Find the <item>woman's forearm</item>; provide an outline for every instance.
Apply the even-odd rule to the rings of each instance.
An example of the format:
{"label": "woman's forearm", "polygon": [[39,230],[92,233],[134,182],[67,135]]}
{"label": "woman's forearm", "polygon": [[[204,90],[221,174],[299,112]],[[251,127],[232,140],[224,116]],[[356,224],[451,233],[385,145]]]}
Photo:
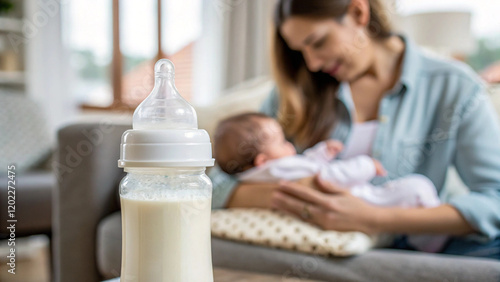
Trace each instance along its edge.
{"label": "woman's forearm", "polygon": [[243,207],[250,208],[265,208],[269,209],[271,206],[271,199],[272,193],[279,185],[276,183],[240,183],[235,189],[228,201],[227,208]]}
{"label": "woman's forearm", "polygon": [[382,208],[375,221],[376,229],[382,232],[416,234],[420,233],[437,234],[435,233],[454,235],[464,235],[476,232],[459,212],[452,205],[444,204],[434,208]]}

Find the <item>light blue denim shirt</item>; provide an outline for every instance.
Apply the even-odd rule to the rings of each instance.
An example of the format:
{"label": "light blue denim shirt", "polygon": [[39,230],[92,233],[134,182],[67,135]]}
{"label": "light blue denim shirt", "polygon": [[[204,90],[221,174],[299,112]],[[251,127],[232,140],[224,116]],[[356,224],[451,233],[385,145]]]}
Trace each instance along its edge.
{"label": "light blue denim shirt", "polygon": [[[404,38],[406,45],[401,76],[394,88],[385,95],[379,106],[379,126],[372,147],[372,156],[380,160],[389,173],[388,177],[373,179],[373,184],[380,184],[388,180],[414,173],[422,174],[431,179],[439,193],[443,188],[448,168],[454,166],[465,184],[469,187],[470,193],[452,198],[450,202],[480,234],[491,239],[500,236],[500,129],[497,116],[483,84],[472,70],[464,64],[426,54],[410,41]],[[348,83],[341,83],[337,95],[339,100],[338,119],[330,138],[341,140],[345,144],[349,140],[354,110]],[[236,179],[223,173],[220,169],[216,168],[209,174],[214,183],[213,208],[224,207],[229,196],[237,183]],[[274,90],[263,105],[262,111],[275,118],[278,108],[278,93]]]}

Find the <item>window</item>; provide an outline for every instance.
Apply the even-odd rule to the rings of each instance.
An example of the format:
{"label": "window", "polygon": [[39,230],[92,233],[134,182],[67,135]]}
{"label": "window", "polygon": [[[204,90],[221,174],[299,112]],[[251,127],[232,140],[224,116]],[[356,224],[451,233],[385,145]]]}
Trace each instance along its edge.
{"label": "window", "polygon": [[154,62],[157,57],[164,57],[164,54],[158,55],[158,41],[157,0],[144,0],[140,1],[132,0],[120,0],[120,46],[122,57],[122,81],[121,102],[132,107],[139,104],[150,92],[153,86],[154,75],[152,70]]}
{"label": "window", "polygon": [[88,0],[86,1],[72,1],[67,4],[62,6],[63,10],[63,39],[70,52],[70,67],[75,73],[73,88],[69,89],[81,104],[90,104],[103,107],[112,104],[113,100],[111,80],[112,42],[112,0]]}
{"label": "window", "polygon": [[180,93],[189,100],[191,93],[191,81],[193,65],[193,45],[201,33],[201,0],[145,0],[141,1],[129,0],[73,0],[63,6],[63,36],[65,44],[70,51],[71,57],[70,65],[74,73],[74,88],[70,90],[84,107],[91,108],[109,109],[126,107],[133,109],[150,93],[154,82],[153,66],[158,58],[167,58],[173,61],[176,66],[176,85]]}

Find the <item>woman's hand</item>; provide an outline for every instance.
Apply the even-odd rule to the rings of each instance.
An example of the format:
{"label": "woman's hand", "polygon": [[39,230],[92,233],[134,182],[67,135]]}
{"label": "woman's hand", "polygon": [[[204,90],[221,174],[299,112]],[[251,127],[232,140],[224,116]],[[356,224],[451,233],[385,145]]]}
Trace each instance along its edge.
{"label": "woman's hand", "polygon": [[386,176],[387,174],[387,172],[381,162],[375,159],[373,159],[374,165],[375,165],[376,175],[379,176]]}
{"label": "woman's hand", "polygon": [[280,186],[276,183],[240,183],[235,189],[228,201],[226,208],[256,208],[271,209],[271,200],[273,191],[277,189]]}
{"label": "woman's hand", "polygon": [[279,188],[273,192],[271,200],[271,206],[275,209],[286,212],[301,218],[326,230],[349,231],[360,231],[368,234],[380,232],[377,223],[378,216],[382,212],[382,208],[371,205],[361,199],[354,196],[346,189],[337,187],[330,183],[322,180],[316,175],[315,180],[318,190],[302,184],[283,181],[280,184]]}

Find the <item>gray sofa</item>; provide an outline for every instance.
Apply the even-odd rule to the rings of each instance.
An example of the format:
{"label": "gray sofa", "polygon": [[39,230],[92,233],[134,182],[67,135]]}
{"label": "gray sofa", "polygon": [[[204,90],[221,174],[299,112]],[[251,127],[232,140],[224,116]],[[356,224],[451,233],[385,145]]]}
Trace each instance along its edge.
{"label": "gray sofa", "polygon": [[[50,169],[45,169],[43,166],[26,172],[19,173],[16,179],[16,216],[17,220],[16,227],[16,236],[25,236],[39,234],[46,234],[50,235],[51,230],[52,192],[57,183],[54,175]],[[0,180],[0,205],[2,208],[0,212],[0,238],[8,238],[8,215],[6,206],[7,200],[7,185],[8,181],[6,167],[1,171]]]}
{"label": "gray sofa", "polygon": [[[53,226],[54,268],[56,281],[86,282],[97,281],[119,276],[121,256],[121,227],[119,206],[118,183],[125,174],[117,166],[121,134],[131,125],[111,125],[92,123],[69,125],[58,132],[58,184],[54,196]],[[213,266],[222,267],[328,281],[500,281],[500,262],[493,260],[385,249],[375,249],[359,256],[348,258],[332,258],[316,257],[300,253],[262,247],[212,238]],[[268,81],[257,80],[236,89],[209,108],[197,108],[200,128],[206,128],[209,133],[213,131],[216,121],[223,117],[238,112],[257,109],[272,86]],[[496,100],[497,105],[500,110],[500,102]]]}
{"label": "gray sofa", "polygon": [[[61,129],[58,135],[59,143],[58,160],[60,168],[58,172],[59,181],[54,200],[53,234],[55,273],[56,281],[86,282],[97,281],[118,276],[120,272],[121,246],[121,227],[117,186],[124,173],[117,167],[120,139],[123,132],[129,126],[113,125],[102,132],[100,124],[76,124]],[[329,281],[500,281],[500,262],[492,260],[433,254],[426,254],[407,251],[377,249],[362,255],[350,258],[324,258],[286,251],[255,246],[212,238],[213,265],[215,266]],[[82,151],[80,155],[74,155],[83,144],[92,144],[90,152]],[[88,137],[89,132],[95,133],[94,143]]]}

